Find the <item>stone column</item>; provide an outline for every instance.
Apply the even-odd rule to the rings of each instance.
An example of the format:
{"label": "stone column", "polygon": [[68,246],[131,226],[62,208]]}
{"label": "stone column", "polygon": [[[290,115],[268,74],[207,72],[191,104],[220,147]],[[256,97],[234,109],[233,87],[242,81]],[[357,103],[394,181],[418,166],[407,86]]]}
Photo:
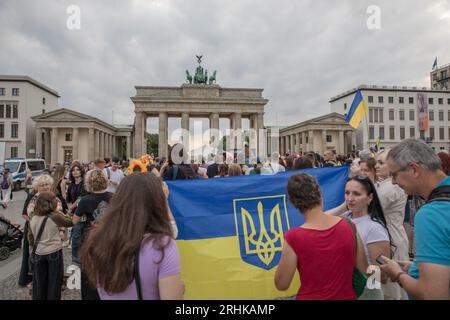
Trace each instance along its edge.
{"label": "stone column", "polygon": [[292,151],[292,146],[291,135],[287,135],[286,138],[287,144],[286,148],[286,152],[291,153]]}
{"label": "stone column", "polygon": [[[249,147],[254,149],[255,145],[257,154],[259,154],[258,133],[259,126],[258,125],[258,114],[251,114],[249,118],[250,125],[250,129],[255,131],[250,136],[250,143]],[[256,142],[251,140],[255,140],[256,138]]]}
{"label": "stone column", "polygon": [[357,149],[356,144],[356,133],[355,131],[351,131],[351,137],[352,145],[352,149],[355,148],[355,151]]}
{"label": "stone column", "polygon": [[72,149],[73,155],[73,160],[80,160],[79,157],[79,129],[77,128],[73,128],[72,138],[73,146],[73,151]]}
{"label": "stone column", "polygon": [[[218,132],[213,132],[220,129],[220,118],[219,113],[211,113],[209,119],[210,117],[210,129],[214,131],[210,131],[210,144],[213,143],[214,143],[220,139],[220,135],[218,135]],[[221,149],[221,146],[219,146],[219,149]]]}
{"label": "stone column", "polygon": [[95,160],[95,149],[96,151],[95,145],[96,141],[95,136],[95,132],[94,128],[89,128],[88,131],[88,139],[89,143],[88,152],[88,161],[92,161]]}
{"label": "stone column", "polygon": [[279,149],[278,151],[280,155],[283,153],[283,137],[279,136]]}
{"label": "stone column", "polygon": [[307,151],[311,151],[315,152],[317,150],[314,150],[314,132],[313,130],[309,130],[308,135],[308,142],[309,148],[308,148],[309,150]]}
{"label": "stone column", "polygon": [[189,117],[189,113],[185,112],[183,112],[181,116],[181,128],[183,129],[183,133],[181,139],[182,143],[184,146],[184,150],[186,150],[189,154],[190,152],[190,136],[189,132],[190,124]]}
{"label": "stone column", "polygon": [[42,158],[43,154],[42,153],[42,135],[43,131],[41,128],[37,128],[36,131],[36,143],[35,154],[37,158]]}
{"label": "stone column", "polygon": [[262,113],[258,113],[256,117],[257,125],[257,129],[258,149],[258,155],[262,156],[266,154],[267,146],[266,132],[264,130],[264,114]]}
{"label": "stone column", "polygon": [[104,149],[104,133],[101,131],[99,131],[99,146],[98,144],[99,152],[99,156],[97,157],[101,158],[104,158],[103,147]]}
{"label": "stone column", "polygon": [[59,152],[57,137],[58,139],[58,129],[56,128],[52,128],[51,131],[51,165],[53,165],[58,162],[58,150]]}
{"label": "stone column", "polygon": [[299,155],[300,153],[301,146],[300,141],[300,133],[296,133],[296,140],[297,146],[296,151]]}
{"label": "stone column", "polygon": [[242,114],[238,112],[237,112],[233,114],[233,129],[241,129],[242,127]]}
{"label": "stone column", "polygon": [[[144,133],[145,129],[143,127],[143,120],[144,116],[143,112],[135,112],[135,125],[134,146],[134,156],[135,158],[139,158],[143,153],[142,147],[144,142]],[[161,135],[160,138],[161,140]]]}
{"label": "stone column", "polygon": [[50,164],[51,162],[51,146],[50,137],[51,133],[50,129],[44,129],[44,140],[45,156],[45,160],[47,164]]}
{"label": "stone column", "polygon": [[117,157],[118,156],[116,151],[117,147],[117,142],[116,137],[114,134],[112,137],[112,155],[113,157]]}
{"label": "stone column", "polygon": [[94,159],[92,160],[95,160],[100,157],[100,134],[99,130],[94,129]]}
{"label": "stone column", "polygon": [[339,132],[339,145],[338,152],[342,155],[346,155],[347,153],[345,146],[344,139],[344,133],[341,129]]}
{"label": "stone column", "polygon": [[324,128],[322,131],[322,155],[327,149],[327,142],[326,138],[327,132]]}
{"label": "stone column", "polygon": [[126,139],[126,156],[127,160],[131,158],[131,140],[130,136],[127,136]]}
{"label": "stone column", "polygon": [[105,131],[103,134],[103,158],[107,157],[107,134]]}
{"label": "stone column", "polygon": [[[160,112],[159,115],[159,136],[158,149],[159,157],[167,157],[168,155],[168,147],[167,149],[168,141],[168,116],[167,112]],[[136,155],[136,150],[135,153]]]}
{"label": "stone column", "polygon": [[304,130],[302,133],[301,131],[302,141],[302,150],[304,154],[307,150],[306,137],[306,133]]}
{"label": "stone column", "polygon": [[296,147],[297,149],[296,144],[298,143],[295,139],[295,134],[291,134],[291,153],[295,153],[296,151]]}
{"label": "stone column", "polygon": [[[147,121],[148,117],[146,113],[144,113],[143,122],[143,126],[144,130],[143,135],[143,147],[142,145],[143,154],[147,154],[147,142],[148,138],[147,137]],[[168,138],[168,122],[166,128],[166,141]]]}
{"label": "stone column", "polygon": [[108,139],[108,144],[107,142],[108,149],[107,156],[110,158],[112,158],[112,135],[110,134],[107,135]]}
{"label": "stone column", "polygon": [[243,135],[238,133],[239,130],[242,134],[242,115],[240,112],[237,112],[232,115],[233,120],[233,133],[232,135],[234,143],[233,144],[235,148],[242,151],[244,150],[243,139]]}
{"label": "stone column", "polygon": [[104,135],[104,157],[109,157],[109,145],[108,147],[109,139],[109,134],[105,132]]}

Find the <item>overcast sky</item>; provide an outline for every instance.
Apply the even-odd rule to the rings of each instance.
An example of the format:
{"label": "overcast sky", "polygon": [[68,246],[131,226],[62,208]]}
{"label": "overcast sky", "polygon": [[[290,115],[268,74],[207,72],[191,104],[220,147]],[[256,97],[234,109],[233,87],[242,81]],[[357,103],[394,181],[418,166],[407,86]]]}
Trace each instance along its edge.
{"label": "overcast sky", "polygon": [[[192,0],[50,1],[0,0],[0,74],[28,75],[58,91],[61,96],[59,105],[94,116],[111,123],[114,109],[114,123],[132,124],[134,117],[131,96],[135,95],[134,85],[178,86],[185,82],[185,69],[194,71],[196,64],[195,54],[203,54],[203,66],[211,71],[217,69],[217,83],[224,87],[264,88],[263,96],[270,101],[266,107],[265,125],[289,125],[331,112],[329,98],[361,84],[429,86],[429,73],[436,56],[440,65],[450,63],[450,0],[431,1],[427,0],[346,1],[266,0]],[[81,13],[81,30],[69,30],[66,25],[69,14],[65,13],[70,4],[79,6]],[[377,5],[381,10],[380,30],[369,30],[366,23],[370,15],[366,11],[369,5]],[[169,126],[173,129],[177,125],[172,121]]]}

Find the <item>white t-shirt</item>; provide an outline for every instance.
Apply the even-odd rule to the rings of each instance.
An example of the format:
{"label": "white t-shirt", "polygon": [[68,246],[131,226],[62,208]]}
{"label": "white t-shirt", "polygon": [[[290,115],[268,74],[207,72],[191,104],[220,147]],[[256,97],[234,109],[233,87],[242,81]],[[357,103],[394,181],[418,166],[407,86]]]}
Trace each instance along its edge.
{"label": "white t-shirt", "polygon": [[118,169],[115,171],[114,171],[110,168],[109,167],[110,176],[108,185],[107,192],[115,193],[117,189],[118,185],[116,186],[111,183],[111,182],[115,182],[119,184],[124,177],[122,170]]}
{"label": "white t-shirt", "polygon": [[389,236],[387,231],[380,223],[373,221],[369,215],[367,215],[357,218],[351,218],[349,212],[343,214],[352,220],[352,221],[356,226],[359,235],[363,243],[366,256],[367,256],[369,265],[373,263],[370,258],[367,246],[369,244],[378,242],[383,241],[389,241]]}

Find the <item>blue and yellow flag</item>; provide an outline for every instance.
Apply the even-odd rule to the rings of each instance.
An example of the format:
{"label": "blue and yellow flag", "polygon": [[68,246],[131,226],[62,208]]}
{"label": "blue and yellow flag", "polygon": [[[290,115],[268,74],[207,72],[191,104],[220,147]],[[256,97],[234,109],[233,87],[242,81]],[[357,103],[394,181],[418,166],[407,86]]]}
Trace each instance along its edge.
{"label": "blue and yellow flag", "polygon": [[348,122],[350,126],[356,129],[359,125],[368,111],[367,107],[364,101],[361,93],[359,89],[355,95],[355,97],[346,118],[346,122]]}
{"label": "blue and yellow flag", "polygon": [[[289,203],[287,192],[287,181],[289,176],[300,171],[292,171],[275,175],[258,175],[202,180],[167,181],[170,189],[169,204],[177,223],[179,231],[177,242],[181,258],[181,275],[186,286],[185,299],[271,299],[295,295],[300,284],[298,275],[288,291],[281,292],[276,289],[274,283],[274,275],[281,256],[285,233],[291,228],[300,226],[304,221],[302,214]],[[325,210],[338,206],[344,201],[344,187],[348,174],[348,166],[301,170],[316,177],[321,187]]]}
{"label": "blue and yellow flag", "polygon": [[376,151],[378,151],[381,143],[381,139],[382,138],[378,137],[375,143],[376,147]]}

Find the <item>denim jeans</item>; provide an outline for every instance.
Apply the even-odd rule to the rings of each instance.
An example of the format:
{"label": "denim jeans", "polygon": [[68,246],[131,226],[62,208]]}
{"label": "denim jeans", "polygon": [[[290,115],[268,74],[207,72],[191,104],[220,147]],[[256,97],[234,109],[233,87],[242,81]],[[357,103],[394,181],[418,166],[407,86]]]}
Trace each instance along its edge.
{"label": "denim jeans", "polygon": [[72,227],[71,237],[72,237],[71,243],[72,247],[72,263],[78,265],[79,267],[80,263],[80,260],[78,251],[81,244],[81,237],[84,226],[84,222],[79,222]]}

